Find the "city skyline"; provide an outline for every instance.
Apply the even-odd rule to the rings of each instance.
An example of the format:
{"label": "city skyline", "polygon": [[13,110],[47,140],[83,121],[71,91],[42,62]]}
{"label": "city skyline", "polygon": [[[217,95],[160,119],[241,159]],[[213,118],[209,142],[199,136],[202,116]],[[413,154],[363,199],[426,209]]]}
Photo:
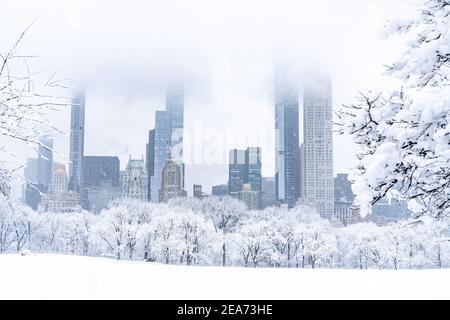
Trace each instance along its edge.
{"label": "city skyline", "polygon": [[[33,27],[33,34],[24,41],[25,50],[29,44],[34,51],[56,58],[46,62],[50,65],[56,65],[61,78],[68,77],[75,81],[86,75],[86,103],[92,106],[86,113],[86,134],[91,138],[85,142],[85,155],[118,155],[123,170],[130,153],[134,157],[145,156],[145,136],[149,128],[147,121],[154,122],[154,112],[164,107],[164,93],[156,80],[161,77],[161,70],[167,68],[171,74],[181,65],[181,69],[186,70],[181,58],[191,61],[194,69],[200,60],[206,66],[195,73],[192,82],[193,87],[186,99],[185,132],[194,132],[199,125],[207,135],[216,130],[224,132],[229,129],[245,136],[249,140],[256,134],[273,126],[273,101],[269,83],[274,62],[280,57],[273,52],[286,52],[286,58],[296,65],[309,65],[330,70],[334,86],[333,99],[335,108],[355,97],[358,88],[371,81],[380,82],[378,76],[384,70],[383,63],[389,60],[389,51],[373,50],[383,45],[373,27],[374,20],[382,24],[383,18],[389,14],[384,7],[388,2],[372,1],[370,6],[363,6],[356,17],[361,30],[352,30],[346,22],[339,22],[335,14],[340,9],[331,2],[329,11],[317,11],[315,5],[290,3],[285,8],[271,7],[277,13],[272,20],[263,19],[266,25],[246,26],[239,15],[233,30],[241,28],[244,34],[236,39],[215,24],[211,25],[211,30],[202,30],[198,24],[186,33],[198,31],[205,43],[218,44],[211,35],[218,29],[226,32],[222,50],[214,51],[212,46],[207,48],[180,41],[180,48],[170,33],[163,28],[159,34],[168,36],[168,41],[179,54],[165,55],[168,44],[156,41],[149,44],[141,34],[138,41],[131,44],[120,36],[132,53],[132,57],[118,55],[116,60],[105,59],[105,51],[87,50],[83,45],[79,46],[79,36],[89,36],[91,48],[99,38],[107,45],[111,44],[96,28],[92,29],[93,17],[87,9],[79,11],[80,23],[77,28],[73,24],[74,11],[60,10],[61,20],[57,21],[37,8],[40,19]],[[193,183],[201,183],[206,190],[226,180],[227,150],[257,144],[237,141],[222,147],[222,164],[186,164],[186,190],[191,194]],[[57,161],[65,163],[69,170],[68,147],[65,142],[70,128],[66,113],[68,108],[62,108],[61,112],[50,115],[50,119],[63,134],[55,133],[54,140]],[[310,35],[295,27],[302,24],[305,18],[317,25],[326,20],[334,27],[330,35],[325,38],[327,45],[320,47],[313,45],[314,34]],[[347,172],[353,161],[353,147],[344,137],[333,136],[340,152],[334,159],[336,172]],[[274,176],[273,153],[270,140],[261,146],[265,160],[262,170],[264,176]],[[26,13],[22,18],[11,22],[10,34],[2,34],[6,41],[19,33],[33,18]],[[245,44],[245,34],[254,34],[264,34],[280,22],[281,12],[291,18],[278,26],[268,37],[258,37],[251,46]],[[77,52],[82,61],[90,61],[88,72],[73,59],[73,52]],[[23,157],[17,161],[22,164],[33,154],[24,148],[15,152]],[[108,130],[97,130],[105,114],[109,119]],[[336,40],[345,42],[345,46],[339,46],[341,53],[328,52],[328,48],[337,46]],[[184,154],[188,157],[194,153],[186,136]],[[233,15],[235,11],[224,8],[224,18]],[[315,55],[323,59],[323,64],[310,58]],[[359,39],[357,49],[349,39]],[[106,19],[104,28],[111,28],[110,20]],[[188,19],[193,13],[189,10],[182,19]],[[292,20],[295,11],[302,19]],[[196,49],[194,53],[186,52],[186,47]],[[361,56],[365,56],[373,63],[367,64]],[[150,55],[148,49],[159,49]],[[206,56],[197,56],[197,52],[204,52]],[[121,86],[124,80],[127,84],[126,90]],[[64,36],[59,38],[57,33],[61,30]],[[154,67],[164,59],[159,69]],[[319,12],[324,16],[320,19],[316,19]],[[328,29],[323,25],[318,32]],[[342,35],[343,39],[339,40],[336,34]],[[204,141],[209,146],[215,142]],[[363,31],[364,38],[357,37]],[[263,11],[270,17],[272,12]],[[268,9],[263,5],[261,10]],[[235,113],[242,115],[236,118]]]}

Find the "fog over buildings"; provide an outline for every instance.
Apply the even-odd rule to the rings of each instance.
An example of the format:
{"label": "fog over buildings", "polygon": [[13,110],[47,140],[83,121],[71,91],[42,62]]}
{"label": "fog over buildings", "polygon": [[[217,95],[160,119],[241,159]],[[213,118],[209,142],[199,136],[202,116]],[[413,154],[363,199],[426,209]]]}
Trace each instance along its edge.
{"label": "fog over buildings", "polygon": [[[184,83],[184,142],[183,157],[185,165],[182,179],[186,189],[191,195],[193,184],[201,184],[204,191],[210,192],[212,185],[221,185],[227,181],[229,150],[256,146],[261,147],[262,163],[262,176],[275,177],[275,95],[273,83],[276,66],[282,63],[297,71],[298,83],[306,83],[305,68],[328,73],[332,84],[333,109],[352,100],[358,89],[383,85],[381,74],[385,66],[398,51],[389,48],[378,32],[388,18],[404,8],[401,2],[367,0],[323,1],[209,1],[129,1],[125,6],[104,1],[82,1],[63,4],[52,0],[36,2],[20,0],[6,2],[0,14],[0,28],[7,31],[0,34],[1,52],[6,51],[30,21],[38,18],[26,36],[20,49],[23,54],[40,54],[29,66],[48,78],[55,72],[55,76],[77,87],[82,83],[84,90],[85,115],[83,156],[118,156],[123,171],[131,154],[133,159],[146,159],[149,130],[153,129],[158,112],[166,109],[166,84],[175,77]],[[55,150],[52,161],[63,163],[70,170],[69,158],[75,156],[82,159],[73,149],[70,153],[70,105],[48,116],[60,132],[51,133]],[[354,161],[352,144],[344,137],[334,136],[334,172],[347,172]],[[36,156],[35,151],[23,146],[11,146],[18,156],[7,160],[13,168]],[[299,140],[303,142],[303,99],[299,89]],[[73,177],[69,177],[69,188],[76,188]],[[156,164],[154,170],[162,170],[164,163]],[[71,97],[72,92],[61,90],[62,94]],[[81,168],[75,175],[82,178]],[[155,145],[160,136],[155,132]]]}

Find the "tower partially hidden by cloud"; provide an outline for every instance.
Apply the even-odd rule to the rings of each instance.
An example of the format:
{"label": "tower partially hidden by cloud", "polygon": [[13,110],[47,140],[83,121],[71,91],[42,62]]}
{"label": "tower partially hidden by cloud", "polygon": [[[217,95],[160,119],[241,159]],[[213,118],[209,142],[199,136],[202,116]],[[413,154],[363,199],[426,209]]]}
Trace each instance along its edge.
{"label": "tower partially hidden by cloud", "polygon": [[295,205],[299,197],[300,184],[299,179],[299,114],[298,89],[294,81],[291,82],[284,73],[278,73],[275,82],[275,181],[275,189],[276,199],[282,203],[286,203],[290,209]]}
{"label": "tower partially hidden by cloud", "polygon": [[69,171],[69,190],[77,193],[81,193],[83,187],[82,180],[82,176],[83,170],[82,170],[84,151],[85,114],[85,96],[84,91],[78,90],[73,94],[72,101],[71,113],[70,136]]}
{"label": "tower partially hidden by cloud", "polygon": [[310,80],[305,87],[303,98],[303,109],[304,140],[302,149],[304,162],[302,180],[302,196],[316,207],[319,213],[324,217],[329,218],[334,215],[334,198],[333,175],[333,148],[332,125],[332,98],[331,81],[327,78],[318,78],[320,79]]}
{"label": "tower partially hidden by cloud", "polygon": [[150,202],[159,202],[160,200],[163,170],[166,164],[169,153],[171,156],[171,161],[178,165],[180,173],[180,182],[181,188],[184,192],[184,183],[185,169],[183,161],[183,142],[184,120],[184,93],[182,88],[178,87],[171,87],[166,90],[166,107],[166,111],[156,111],[155,116],[155,126],[154,133],[150,134],[147,154],[153,156],[153,163],[150,182]]}
{"label": "tower partially hidden by cloud", "polygon": [[171,152],[172,160],[179,166],[180,170],[181,185],[183,190],[185,186],[184,179],[185,173],[183,159],[184,148],[183,145],[184,119],[184,96],[183,89],[179,87],[171,87],[166,90],[166,96],[165,100],[166,104],[166,111],[171,112],[171,126],[172,130],[171,137]]}

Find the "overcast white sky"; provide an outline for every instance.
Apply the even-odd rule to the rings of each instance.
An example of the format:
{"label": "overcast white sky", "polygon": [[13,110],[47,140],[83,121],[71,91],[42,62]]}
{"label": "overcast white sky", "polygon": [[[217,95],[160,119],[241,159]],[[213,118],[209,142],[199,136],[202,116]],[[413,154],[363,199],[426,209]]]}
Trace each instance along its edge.
{"label": "overcast white sky", "polygon": [[[49,74],[57,70],[59,78],[83,79],[86,87],[86,122],[85,155],[118,155],[124,168],[129,155],[139,157],[144,156],[148,130],[154,127],[154,110],[164,110],[164,76],[176,72],[188,75],[185,96],[185,146],[187,190],[190,194],[192,183],[203,184],[205,192],[210,192],[211,185],[227,182],[227,153],[230,148],[257,144],[262,147],[263,175],[274,176],[274,110],[272,79],[274,65],[282,62],[298,67],[306,66],[329,72],[333,82],[333,103],[335,110],[343,103],[350,103],[358,90],[386,84],[381,75],[384,69],[400,51],[397,45],[380,37],[386,20],[404,13],[406,2],[398,0],[346,0],[336,1],[238,0],[216,1],[207,0],[121,1],[113,4],[109,1],[67,1],[45,0],[41,1],[7,0],[2,2],[0,14],[0,51],[5,52],[25,27],[34,19],[39,18],[23,42],[21,52],[25,54],[39,54],[44,57],[33,61],[33,67]],[[70,107],[51,116],[52,122],[67,135],[55,135],[55,148],[65,158],[57,157],[57,161],[67,163],[69,140]],[[354,162],[352,143],[346,138],[335,136],[335,173],[347,171]],[[25,146],[14,145],[14,150],[18,155],[17,164],[35,154]],[[226,138],[241,136],[241,141]]]}

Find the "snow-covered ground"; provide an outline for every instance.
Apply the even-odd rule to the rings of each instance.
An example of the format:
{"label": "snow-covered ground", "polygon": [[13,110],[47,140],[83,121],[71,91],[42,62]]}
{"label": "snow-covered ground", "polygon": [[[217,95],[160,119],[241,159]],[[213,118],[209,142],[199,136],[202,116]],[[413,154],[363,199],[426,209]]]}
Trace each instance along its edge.
{"label": "snow-covered ground", "polygon": [[450,298],[450,270],[363,270],[289,269],[198,267],[190,267],[126,261],[116,261],[111,259],[51,254],[30,254],[23,256],[16,254],[2,254],[0,258],[0,299],[393,299],[397,298],[436,299]]}

